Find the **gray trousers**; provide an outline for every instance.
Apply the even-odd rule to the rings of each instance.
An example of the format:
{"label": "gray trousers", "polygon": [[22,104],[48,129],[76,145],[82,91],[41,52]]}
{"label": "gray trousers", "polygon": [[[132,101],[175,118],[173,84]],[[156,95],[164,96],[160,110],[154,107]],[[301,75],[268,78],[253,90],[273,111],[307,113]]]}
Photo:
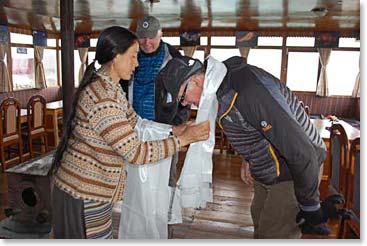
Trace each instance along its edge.
{"label": "gray trousers", "polygon": [[301,238],[301,231],[296,222],[296,216],[299,210],[298,204],[294,192],[293,181],[282,182],[274,185],[265,185],[258,182],[254,181],[254,197],[251,206],[251,214],[254,225],[254,238],[269,239],[297,239]]}

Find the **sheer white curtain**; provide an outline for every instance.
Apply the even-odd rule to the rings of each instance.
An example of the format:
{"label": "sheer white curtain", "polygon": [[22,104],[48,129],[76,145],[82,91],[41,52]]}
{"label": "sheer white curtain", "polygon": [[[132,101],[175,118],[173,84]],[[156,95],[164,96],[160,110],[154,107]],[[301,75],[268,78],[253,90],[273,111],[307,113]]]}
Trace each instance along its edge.
{"label": "sheer white curtain", "polygon": [[11,83],[9,75],[5,61],[4,62],[6,52],[8,48],[8,44],[6,43],[0,43],[0,92],[8,92],[13,90],[12,83]]}
{"label": "sheer white curtain", "polygon": [[319,48],[318,50],[320,55],[321,69],[320,75],[317,88],[316,95],[321,96],[328,96],[329,94],[328,85],[327,70],[327,64],[328,64],[331,52],[331,48]]}
{"label": "sheer white curtain", "polygon": [[43,64],[43,60],[44,48],[46,47],[40,46],[34,46],[35,53],[35,87],[41,89],[47,88],[47,87],[44,68]]}
{"label": "sheer white curtain", "polygon": [[197,47],[195,46],[184,46],[186,47],[182,47],[182,49],[184,53],[185,57],[186,56],[192,57]]}
{"label": "sheer white curtain", "polygon": [[242,57],[247,58],[249,54],[251,47],[239,47],[239,50]]}
{"label": "sheer white curtain", "polygon": [[359,71],[356,78],[354,88],[352,93],[352,97],[360,97],[360,71]]}
{"label": "sheer white curtain", "polygon": [[78,50],[79,56],[81,63],[79,71],[79,83],[82,79],[87,65],[87,58],[88,52],[88,48],[83,48],[79,47]]}

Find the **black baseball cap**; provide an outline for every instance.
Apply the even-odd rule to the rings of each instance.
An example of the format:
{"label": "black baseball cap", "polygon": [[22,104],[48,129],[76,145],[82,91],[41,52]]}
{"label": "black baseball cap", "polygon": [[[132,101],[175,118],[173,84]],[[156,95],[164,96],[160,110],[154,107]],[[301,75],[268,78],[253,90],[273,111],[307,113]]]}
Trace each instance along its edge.
{"label": "black baseball cap", "polygon": [[186,56],[176,57],[170,60],[163,69],[159,72],[158,78],[163,85],[165,90],[171,94],[175,99],[178,95],[178,93],[181,86],[185,81],[203,69],[203,65],[200,60],[196,59]]}

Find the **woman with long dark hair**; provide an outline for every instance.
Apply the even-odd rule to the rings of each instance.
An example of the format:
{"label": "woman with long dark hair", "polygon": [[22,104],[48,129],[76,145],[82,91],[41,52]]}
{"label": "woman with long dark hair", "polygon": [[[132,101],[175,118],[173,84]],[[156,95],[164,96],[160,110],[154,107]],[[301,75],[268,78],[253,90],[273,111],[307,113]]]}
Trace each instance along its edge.
{"label": "woman with long dark hair", "polygon": [[[137,53],[139,48],[136,35],[123,27],[113,26],[103,31],[98,38],[95,60],[88,66],[74,98],[72,110],[65,128],[65,132],[56,152],[53,166],[54,178],[53,201],[53,232],[55,238],[112,238],[112,208],[114,203],[121,200],[126,176],[124,169],[124,161],[134,164],[143,164],[152,163],[171,156],[184,146],[193,142],[207,139],[209,135],[209,122],[196,125],[172,127],[172,136],[162,140],[142,142],[133,130],[139,118],[128,102],[119,84],[120,79],[129,80],[138,64]],[[96,70],[95,61],[101,65],[100,69]]]}

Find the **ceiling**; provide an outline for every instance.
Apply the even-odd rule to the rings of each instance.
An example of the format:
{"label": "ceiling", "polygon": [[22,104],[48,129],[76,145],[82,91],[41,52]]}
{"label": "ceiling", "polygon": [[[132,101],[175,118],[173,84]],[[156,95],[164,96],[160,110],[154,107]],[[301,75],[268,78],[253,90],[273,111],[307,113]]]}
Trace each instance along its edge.
{"label": "ceiling", "polygon": [[[360,29],[360,0],[354,0],[185,0],[162,0],[158,1],[134,0],[74,0],[74,27],[76,33],[91,33],[98,32],[111,25],[120,25],[135,30],[138,19],[147,14],[153,15],[158,18],[165,33],[176,33],[181,31],[196,30],[203,32],[220,33],[233,32],[237,30],[255,30],[266,33],[304,33],[318,31],[338,31],[347,36],[358,36]],[[0,24],[23,29],[45,31],[52,33],[59,33],[61,24],[60,15],[60,0],[0,0]],[[324,11],[310,11],[315,8]]]}

